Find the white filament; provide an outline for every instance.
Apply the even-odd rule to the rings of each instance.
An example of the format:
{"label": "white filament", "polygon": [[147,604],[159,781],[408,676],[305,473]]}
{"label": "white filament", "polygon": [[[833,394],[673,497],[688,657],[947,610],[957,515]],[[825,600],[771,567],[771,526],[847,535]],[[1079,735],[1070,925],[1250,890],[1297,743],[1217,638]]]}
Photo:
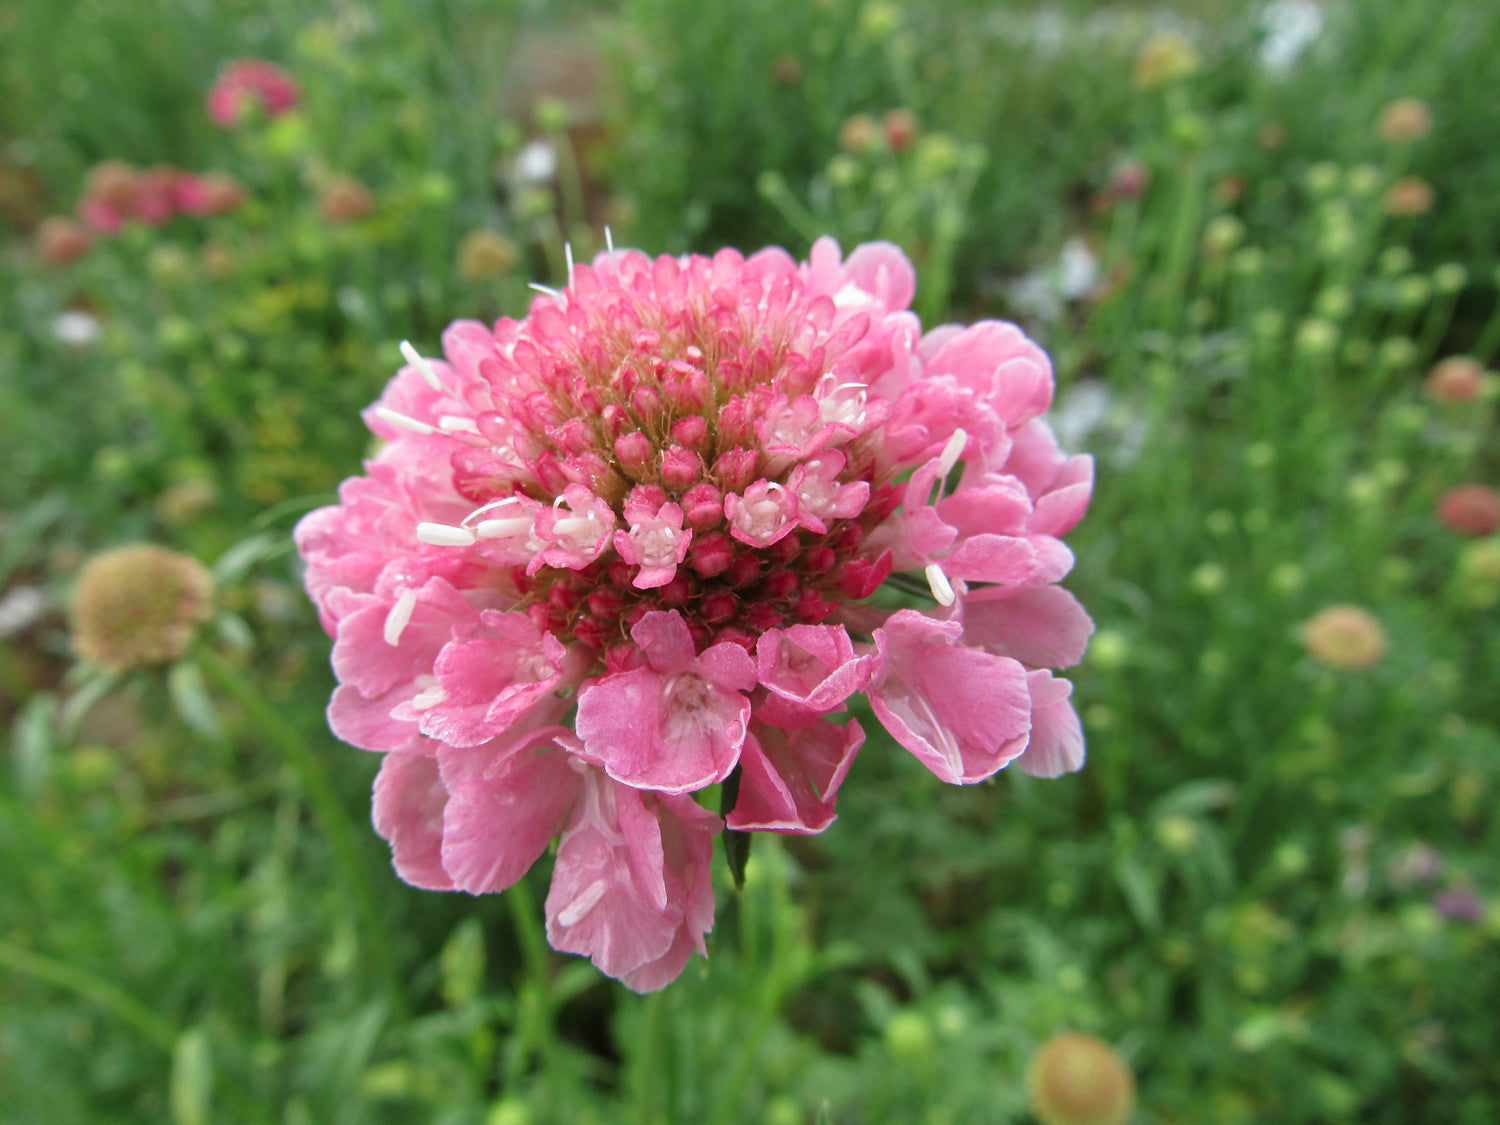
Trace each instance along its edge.
{"label": "white filament", "polygon": [[420,522],[417,527],[416,535],[420,541],[437,546],[472,546],[476,541],[475,533],[466,528],[431,522]]}
{"label": "white filament", "polygon": [[441,392],[447,390],[428,360],[419,354],[410,341],[402,340],[399,345],[401,353],[408,363],[415,367],[424,379],[434,390]]}
{"label": "white filament", "polygon": [[426,423],[408,416],[384,406],[375,406],[374,413],[381,419],[397,427],[421,434],[430,434],[435,432],[435,428]]}

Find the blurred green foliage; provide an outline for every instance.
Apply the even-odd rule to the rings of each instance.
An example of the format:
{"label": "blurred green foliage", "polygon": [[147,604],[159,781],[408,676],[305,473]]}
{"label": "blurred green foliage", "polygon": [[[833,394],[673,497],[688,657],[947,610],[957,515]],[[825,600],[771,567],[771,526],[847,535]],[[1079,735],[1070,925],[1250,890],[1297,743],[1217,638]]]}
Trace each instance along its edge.
{"label": "blurred green foliage", "polygon": [[[1479,76],[1500,48],[1500,13],[1487,3],[1314,5],[1322,30],[1283,71],[1265,63],[1269,16],[1309,5],[1096,8],[1091,4],[689,3],[179,3],[21,2],[0,5],[0,301],[9,313],[0,331],[0,721],[0,1116],[14,1122],[729,1122],[1025,1122],[1025,1060],[1057,1030],[1085,1029],[1116,1043],[1140,1080],[1139,1122],[1494,1122],[1500,821],[1500,542],[1456,534],[1434,515],[1439,496],[1464,481],[1500,485],[1493,372],[1471,402],[1439,402],[1424,377],[1444,355],[1496,361],[1500,103]],[[758,842],[743,895],[723,884],[711,955],[664,993],[641,999],[543,946],[537,928],[545,870],[497,899],[435,895],[401,885],[366,822],[373,762],[325,732],[327,642],[299,591],[289,525],[355,471],[370,438],[357,417],[396,365],[400,338],[430,351],[450,319],[523,314],[527,281],[562,278],[564,238],[583,256],[615,238],[657,252],[891,237],[918,261],[924,318],[1019,317],[1055,354],[1060,432],[1101,461],[1094,509],[1070,539],[1079,561],[1070,583],[1101,626],[1075,684],[1092,757],[1083,773],[1050,783],[1007,774],[975,790],[948,790],[886,740],[871,738],[825,836]],[[220,611],[197,655],[164,672],[111,679],[72,664],[64,608],[81,560],[107,545],[153,539],[219,564]],[[73,212],[91,167],[106,159],[233,174],[250,200],[227,214],[128,226],[68,265],[48,266],[34,241],[40,219]],[[203,103],[224,62],[249,55],[282,63],[303,87],[295,114],[217,130]],[[1389,640],[1385,656],[1366,669],[1329,669],[1307,654],[1302,623],[1332,603],[1365,606]],[[1178,77],[1150,84],[1137,69],[1144,44],[1167,30],[1192,46]],[[1426,102],[1431,133],[1394,143],[1376,129],[1381,109],[1399,96]],[[504,236],[517,260],[460,268],[461,240],[478,228]],[[338,176],[369,189],[370,212],[332,222],[321,205]],[[1430,210],[1392,215],[1388,193],[1410,175],[1431,186]]]}

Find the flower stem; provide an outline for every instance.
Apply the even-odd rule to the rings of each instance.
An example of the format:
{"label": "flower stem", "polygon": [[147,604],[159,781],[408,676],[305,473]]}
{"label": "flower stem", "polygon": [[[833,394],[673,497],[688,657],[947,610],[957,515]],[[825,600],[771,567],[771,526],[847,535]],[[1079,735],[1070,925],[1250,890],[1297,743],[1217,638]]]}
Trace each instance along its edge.
{"label": "flower stem", "polygon": [[345,893],[363,923],[394,1014],[406,1011],[405,997],[384,926],[360,864],[352,825],[332,786],[323,765],[301,735],[240,671],[206,648],[198,654],[198,660],[210,680],[235,701],[295,773],[319,825],[330,844]]}

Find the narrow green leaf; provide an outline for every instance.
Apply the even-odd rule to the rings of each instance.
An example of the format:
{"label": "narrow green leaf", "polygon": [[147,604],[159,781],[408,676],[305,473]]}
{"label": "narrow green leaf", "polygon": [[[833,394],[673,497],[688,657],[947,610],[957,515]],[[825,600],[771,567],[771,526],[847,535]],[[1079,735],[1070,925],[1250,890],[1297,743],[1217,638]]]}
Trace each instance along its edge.
{"label": "narrow green leaf", "polygon": [[219,720],[216,706],[208,692],[202,672],[198,665],[191,661],[182,661],[172,667],[168,675],[169,692],[175,709],[179,715],[191,728],[209,738],[219,738],[222,733],[222,726]]}
{"label": "narrow green leaf", "polygon": [[[744,888],[745,872],[751,850],[751,833],[727,829],[722,834],[725,856],[736,890],[741,892]],[[720,816],[727,817],[737,802],[741,771],[737,766],[721,785]]]}
{"label": "narrow green leaf", "polygon": [[194,1027],[179,1035],[174,1046],[170,1079],[169,1096],[174,1125],[208,1125],[213,1119],[211,1111],[212,1076],[212,1061],[207,1035],[201,1027]]}

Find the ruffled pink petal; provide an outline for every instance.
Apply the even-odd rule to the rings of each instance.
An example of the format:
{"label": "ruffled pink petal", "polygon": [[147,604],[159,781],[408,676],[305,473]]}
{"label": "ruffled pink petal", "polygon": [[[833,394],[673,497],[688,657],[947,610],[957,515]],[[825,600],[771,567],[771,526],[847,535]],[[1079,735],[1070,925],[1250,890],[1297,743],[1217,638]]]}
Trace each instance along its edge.
{"label": "ruffled pink petal", "polygon": [[519,736],[469,748],[442,747],[437,754],[443,781],[450,795],[443,817],[442,863],[457,888],[475,894],[501,891],[521,878],[557,836],[584,786],[575,758],[560,747],[574,741],[573,732],[564,727],[547,727]]}
{"label": "ruffled pink petal", "polygon": [[575,649],[569,662],[569,651],[552,635],[542,633],[525,613],[485,610],[478,621],[454,629],[454,637],[437,656],[434,669],[442,698],[428,704],[416,716],[424,733],[454,746],[475,746],[498,736],[535,704],[545,701],[564,681],[566,664],[580,665],[584,659]]}
{"label": "ruffled pink petal", "polygon": [[1024,668],[1018,662],[961,645],[962,626],[956,621],[938,621],[908,609],[892,615],[874,636],[883,664],[867,692],[876,713],[889,732],[942,780],[952,783],[972,783],[993,775],[1024,749],[1030,726],[1031,700]]}
{"label": "ruffled pink petal", "polygon": [[1070,699],[1072,685],[1067,681],[1054,677],[1046,669],[1029,673],[1028,682],[1032,698],[1032,730],[1026,750],[1016,760],[1018,766],[1031,775],[1044,778],[1055,778],[1080,769],[1085,761],[1085,742],[1079,719]]}
{"label": "ruffled pink petal", "polygon": [[372,816],[375,830],[391,843],[394,866],[403,880],[417,887],[435,890],[452,890],[453,884],[441,861],[444,812],[448,797],[436,761],[426,755],[388,754],[383,760],[374,784]]}
{"label": "ruffled pink petal", "polygon": [[837,792],[864,740],[864,731],[855,719],[843,727],[824,721],[791,732],[761,725],[747,742],[742,758],[738,799],[726,822],[729,828],[746,831],[759,830],[801,834],[820,833],[836,818],[834,810]]}
{"label": "ruffled pink petal", "polygon": [[1061,537],[1072,529],[1086,512],[1092,496],[1094,479],[1092,457],[1081,455],[1072,458],[1064,465],[1052,489],[1037,500],[1035,510],[1028,523],[1028,531]]}
{"label": "ruffled pink petal", "polygon": [[1095,625],[1071,592],[1052,584],[1014,589],[987,587],[970,590],[963,600],[964,642],[1039,668],[1069,667],[1081,660]]}
{"label": "ruffled pink petal", "polygon": [[361,749],[377,752],[431,754],[436,751],[431,740],[423,736],[415,722],[397,720],[392,716],[396,708],[408,703],[420,691],[415,681],[392,688],[382,695],[367,697],[352,685],[340,685],[335,690],[327,711],[330,728],[339,739]]}
{"label": "ruffled pink petal", "polygon": [[620,978],[665,957],[673,947],[683,917],[681,905],[673,910],[666,887],[661,826],[638,792],[590,771],[583,776],[584,786],[559,843],[551,887],[545,904],[548,940],[559,951],[589,956],[604,973]]}
{"label": "ruffled pink petal", "polygon": [[845,629],[838,625],[796,625],[783,629],[774,629],[762,634],[757,643],[758,681],[781,697],[817,712],[832,711],[852,694],[862,689],[872,675],[875,661],[873,654],[857,655]]}

